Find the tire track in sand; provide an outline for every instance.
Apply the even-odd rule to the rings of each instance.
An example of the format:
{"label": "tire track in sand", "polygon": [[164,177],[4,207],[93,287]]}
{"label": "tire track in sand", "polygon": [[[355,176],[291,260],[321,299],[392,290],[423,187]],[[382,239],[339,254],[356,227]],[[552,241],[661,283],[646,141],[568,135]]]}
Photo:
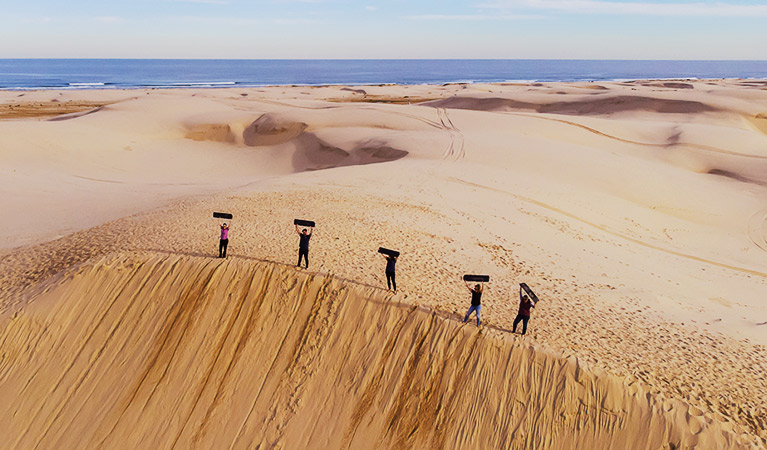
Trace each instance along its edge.
{"label": "tire track in sand", "polygon": [[450,139],[450,144],[443,155],[443,159],[450,159],[454,161],[457,161],[465,157],[464,135],[455,126],[449,116],[446,108],[436,108],[437,114],[441,124],[441,128],[445,130],[448,134]]}
{"label": "tire track in sand", "polygon": [[755,246],[764,251],[767,252],[767,208],[765,208],[752,215],[747,224],[747,233],[751,241]]}

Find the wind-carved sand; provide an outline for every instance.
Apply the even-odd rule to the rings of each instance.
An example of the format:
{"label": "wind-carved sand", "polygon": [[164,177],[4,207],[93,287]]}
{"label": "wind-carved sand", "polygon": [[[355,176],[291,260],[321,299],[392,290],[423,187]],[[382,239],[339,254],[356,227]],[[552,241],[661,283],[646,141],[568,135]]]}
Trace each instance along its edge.
{"label": "wind-carved sand", "polygon": [[[742,448],[766,446],[767,299],[767,84],[733,80],[508,85],[389,86],[191,90],[29,92],[23,101],[95,106],[50,117],[13,116],[0,124],[1,243],[0,428],[10,431],[11,448],[152,447],[267,446],[329,448]],[[492,279],[483,298],[483,329],[460,323],[470,300],[459,276],[466,272],[488,273]],[[511,335],[519,282],[527,282],[543,300],[533,312],[528,336]],[[297,260],[293,217],[316,220],[308,274],[292,268]],[[209,215],[216,209],[234,213],[228,261],[216,260],[217,224]],[[397,295],[386,294],[380,245],[400,250]],[[2,92],[2,103],[19,105],[18,93]]]}
{"label": "wind-carved sand", "polygon": [[[240,258],[229,261],[163,254],[131,254],[104,259],[76,270],[35,300],[26,313],[33,322],[16,320],[1,334],[12,363],[4,372],[4,390],[11,391],[0,410],[0,420],[13,447],[24,448],[255,448],[279,445],[288,448],[662,448],[672,442],[704,448],[735,448],[735,436],[717,423],[709,424],[701,411],[677,401],[650,395],[646,387],[605,374],[585,372],[574,359],[557,358],[533,346],[485,336],[442,312],[405,303],[377,288],[304,273],[294,268]],[[38,337],[23,350],[14,345],[31,335]],[[22,418],[14,417],[18,409],[30,412]],[[21,365],[30,351],[37,357]]]}

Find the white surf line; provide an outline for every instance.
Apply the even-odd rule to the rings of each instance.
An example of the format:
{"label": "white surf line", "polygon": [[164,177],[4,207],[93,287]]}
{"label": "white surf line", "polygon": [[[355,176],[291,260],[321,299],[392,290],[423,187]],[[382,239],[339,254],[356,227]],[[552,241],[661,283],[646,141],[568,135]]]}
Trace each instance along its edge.
{"label": "white surf line", "polygon": [[509,195],[518,199],[566,216],[604,232],[612,235],[646,247],[676,256],[708,264],[751,275],[767,278],[767,273],[715,261],[701,257],[657,246],[625,235],[589,221],[578,216],[534,199],[491,187],[471,182],[455,177],[447,177],[448,180],[458,183],[485,189]]}

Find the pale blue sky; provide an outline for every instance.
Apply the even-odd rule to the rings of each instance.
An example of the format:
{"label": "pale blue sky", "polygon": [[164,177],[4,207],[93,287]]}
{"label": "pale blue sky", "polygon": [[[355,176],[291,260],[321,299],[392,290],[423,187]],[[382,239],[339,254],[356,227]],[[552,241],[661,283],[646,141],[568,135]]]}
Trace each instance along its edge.
{"label": "pale blue sky", "polygon": [[3,22],[0,32],[0,58],[95,58],[465,58],[706,59],[767,59],[767,0],[690,1],[680,0],[674,2],[606,0],[479,0],[475,1],[395,0],[135,0],[118,2],[107,0],[0,0]]}

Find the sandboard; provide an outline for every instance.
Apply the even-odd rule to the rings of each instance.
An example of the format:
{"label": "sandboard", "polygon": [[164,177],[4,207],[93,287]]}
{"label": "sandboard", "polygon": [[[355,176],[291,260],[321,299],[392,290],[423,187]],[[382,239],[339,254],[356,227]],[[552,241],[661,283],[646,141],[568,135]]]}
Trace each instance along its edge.
{"label": "sandboard", "polygon": [[477,282],[489,282],[490,278],[488,275],[471,275],[467,274],[463,276],[464,281]]}
{"label": "sandboard", "polygon": [[315,223],[314,221],[310,221],[298,219],[294,219],[294,224],[300,226],[315,227]]}
{"label": "sandboard", "polygon": [[520,286],[527,294],[533,301],[534,303],[538,303],[539,299],[537,296],[530,288],[526,283],[520,283]]}
{"label": "sandboard", "polygon": [[395,258],[399,258],[400,252],[398,251],[387,249],[383,247],[379,247],[378,252],[379,253],[387,255]]}
{"label": "sandboard", "polygon": [[229,213],[214,212],[213,215],[214,218],[227,219],[231,220],[233,217],[233,215]]}

